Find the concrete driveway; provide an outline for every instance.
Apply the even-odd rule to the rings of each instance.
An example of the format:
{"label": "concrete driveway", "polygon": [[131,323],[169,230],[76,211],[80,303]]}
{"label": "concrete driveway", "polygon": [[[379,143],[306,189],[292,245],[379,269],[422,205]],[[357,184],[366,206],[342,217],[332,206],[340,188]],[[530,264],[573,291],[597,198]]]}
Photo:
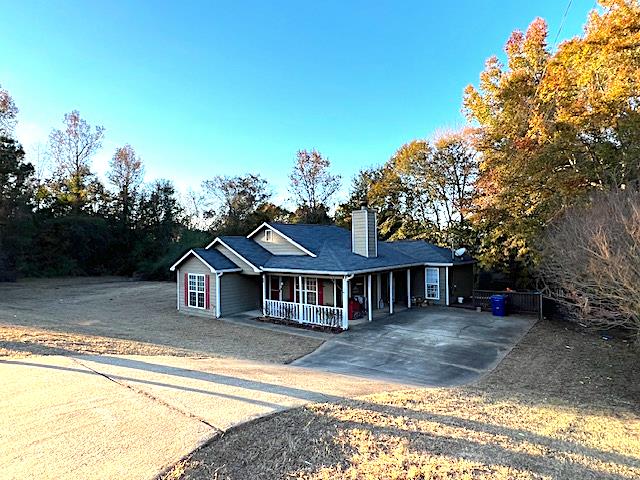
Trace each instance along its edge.
{"label": "concrete driveway", "polygon": [[535,322],[535,318],[519,316],[495,317],[489,313],[450,308],[429,307],[406,310],[385,319],[363,323],[327,342],[314,352],[295,361],[294,365],[304,367],[419,386],[453,386],[472,382],[493,369],[528,331]]}

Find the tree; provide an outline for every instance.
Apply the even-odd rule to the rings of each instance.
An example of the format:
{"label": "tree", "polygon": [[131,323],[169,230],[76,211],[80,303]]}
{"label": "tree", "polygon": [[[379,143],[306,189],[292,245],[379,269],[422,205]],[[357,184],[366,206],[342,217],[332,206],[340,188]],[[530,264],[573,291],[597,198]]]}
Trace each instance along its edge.
{"label": "tree", "polygon": [[525,33],[514,32],[506,45],[507,63],[504,67],[495,57],[489,58],[477,89],[470,86],[465,91],[464,105],[468,118],[478,126],[476,146],[481,154],[480,173],[477,183],[478,193],[474,207],[474,223],[481,233],[480,258],[485,264],[525,275],[536,267],[539,257],[538,241],[547,227],[564,209],[584,202],[591,192],[625,185],[638,178],[638,150],[640,143],[640,5],[634,0],[603,0],[604,13],[591,12],[583,35],[563,43],[553,55],[547,47],[547,28],[544,20],[536,19]]}
{"label": "tree", "polygon": [[49,142],[50,153],[56,166],[55,174],[57,182],[54,186],[59,200],[63,203],[70,204],[75,213],[79,212],[84,207],[91,192],[90,184],[92,175],[89,162],[92,155],[101,147],[101,143],[104,133],[104,128],[100,126],[92,127],[81,117],[79,111],[75,110],[64,115],[64,129],[53,129],[50,135]]}
{"label": "tree", "polygon": [[596,192],[587,205],[568,209],[552,224],[546,234],[542,253],[541,274],[547,286],[547,293],[565,308],[570,318],[587,325],[603,328],[622,327],[631,329],[640,340],[640,190],[636,186],[607,192]]}
{"label": "tree", "polygon": [[4,89],[0,86],[0,135],[9,137],[12,136],[15,125],[15,120],[18,110],[13,100],[8,91]]}
{"label": "tree", "polygon": [[34,170],[32,165],[24,161],[24,152],[21,146],[14,140],[0,135],[0,281],[14,279],[16,274],[16,260],[22,247],[26,246],[29,241],[25,225],[31,218],[31,208],[33,193],[33,176]]}
{"label": "tree", "polygon": [[117,199],[120,221],[124,228],[129,228],[131,221],[131,211],[137,200],[138,191],[143,179],[144,173],[142,161],[131,145],[127,144],[116,150],[110,162],[110,169],[107,173],[107,177],[116,189]]}
{"label": "tree", "polygon": [[297,204],[296,217],[304,223],[325,223],[329,220],[328,213],[331,206],[331,200],[340,187],[341,179],[339,175],[330,174],[330,161],[322,156],[316,149],[309,151],[300,149],[297,153],[293,169],[290,175],[290,190]]}
{"label": "tree", "polygon": [[217,176],[210,180],[203,182],[202,186],[208,206],[205,216],[213,220],[213,229],[219,234],[235,235],[247,233],[259,223],[258,211],[269,199],[271,195],[266,181],[258,175],[249,174],[244,176],[229,177],[225,176]]}

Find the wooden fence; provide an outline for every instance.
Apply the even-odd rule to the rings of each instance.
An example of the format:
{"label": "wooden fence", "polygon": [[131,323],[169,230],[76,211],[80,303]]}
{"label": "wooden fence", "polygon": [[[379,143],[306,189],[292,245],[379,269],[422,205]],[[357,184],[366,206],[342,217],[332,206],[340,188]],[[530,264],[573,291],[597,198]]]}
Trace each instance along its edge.
{"label": "wooden fence", "polygon": [[502,291],[480,290],[473,290],[473,307],[480,307],[484,310],[491,310],[491,305],[490,296],[498,294],[507,296],[507,313],[536,314],[541,320],[543,313],[543,298],[541,292],[525,291],[520,292],[514,291]]}

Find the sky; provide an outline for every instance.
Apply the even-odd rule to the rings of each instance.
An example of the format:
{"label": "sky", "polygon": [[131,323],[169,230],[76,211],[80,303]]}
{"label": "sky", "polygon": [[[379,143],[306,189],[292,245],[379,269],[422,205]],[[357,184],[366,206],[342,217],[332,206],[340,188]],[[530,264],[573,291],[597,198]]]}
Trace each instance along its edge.
{"label": "sky", "polygon": [[[428,138],[439,130],[460,127],[466,122],[460,110],[464,87],[476,83],[487,57],[502,54],[505,42],[514,29],[524,30],[538,15],[548,21],[551,45],[558,31],[569,0],[405,1],[162,1],[0,1],[3,23],[0,39],[0,85],[10,92],[20,110],[16,134],[33,160],[45,150],[49,131],[61,125],[63,114],[76,108],[89,123],[107,128],[102,148],[93,158],[93,170],[103,177],[115,148],[129,142],[144,160],[146,181],[161,178],[172,179],[180,191],[198,188],[201,181],[219,175],[258,173],[271,183],[277,201],[287,201],[288,176],[297,150],[315,148],[331,160],[333,172],[343,176],[342,196],[346,195],[352,177],[362,168],[385,163],[402,144],[417,138]],[[579,35],[595,0],[571,0],[559,40]]]}

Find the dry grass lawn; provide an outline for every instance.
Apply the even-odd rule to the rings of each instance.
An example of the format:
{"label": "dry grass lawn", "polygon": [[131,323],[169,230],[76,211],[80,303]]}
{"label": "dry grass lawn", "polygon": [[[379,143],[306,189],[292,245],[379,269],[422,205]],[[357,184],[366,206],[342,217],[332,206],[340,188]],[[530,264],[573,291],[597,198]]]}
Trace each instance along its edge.
{"label": "dry grass lawn", "polygon": [[182,315],[175,310],[175,284],[167,282],[136,282],[117,277],[35,279],[11,283],[0,283],[0,356],[13,355],[86,353],[156,355],[189,355],[217,357],[229,357],[266,362],[287,363],[314,350],[323,342],[312,338],[264,330],[256,334],[256,329],[213,319]]}
{"label": "dry grass lawn", "polygon": [[638,353],[621,340],[605,341],[596,335],[568,328],[564,325],[546,321],[538,324],[492,373],[473,386],[451,389],[424,389],[369,396],[361,399],[313,405],[287,412],[243,426],[214,441],[178,465],[166,478],[201,479],[508,479],[640,479],[640,370]]}

